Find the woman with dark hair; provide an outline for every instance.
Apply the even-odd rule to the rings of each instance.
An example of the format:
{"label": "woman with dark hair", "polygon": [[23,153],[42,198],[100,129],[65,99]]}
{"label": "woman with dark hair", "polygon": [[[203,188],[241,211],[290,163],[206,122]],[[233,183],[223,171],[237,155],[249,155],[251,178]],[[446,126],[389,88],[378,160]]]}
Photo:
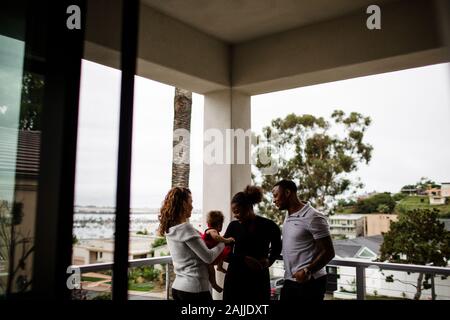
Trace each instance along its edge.
{"label": "woman with dark hair", "polygon": [[234,216],[238,220],[233,221],[229,224],[224,237],[233,237],[235,240],[232,251],[228,259],[229,264],[224,282],[223,300],[230,301],[245,301],[264,302],[270,300],[270,283],[269,268],[279,256],[281,251],[281,235],[279,227],[271,220],[259,216],[254,213],[253,206],[262,200],[262,192],[260,188],[253,186],[247,186],[243,192],[239,192],[232,197],[231,210]]}
{"label": "woman with dark hair", "polygon": [[181,301],[204,302],[212,301],[212,297],[209,289],[209,280],[208,265],[214,261],[224,249],[224,243],[218,243],[213,249],[208,249],[200,234],[188,221],[193,208],[192,203],[192,198],[190,190],[186,188],[175,187],[170,190],[166,196],[160,211],[159,219],[160,223],[158,231],[161,236],[166,236],[168,246],[172,259],[176,276],[172,286],[172,295],[175,300]]}

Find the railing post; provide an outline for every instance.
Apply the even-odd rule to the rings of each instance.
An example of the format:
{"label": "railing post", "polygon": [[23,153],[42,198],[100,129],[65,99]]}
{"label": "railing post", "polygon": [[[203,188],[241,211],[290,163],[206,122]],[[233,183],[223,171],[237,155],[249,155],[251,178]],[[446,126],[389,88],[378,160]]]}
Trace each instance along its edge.
{"label": "railing post", "polygon": [[365,300],[366,288],[365,270],[365,266],[356,266],[356,277],[357,295],[357,299],[360,300]]}
{"label": "railing post", "polygon": [[436,300],[435,282],[435,274],[431,274],[431,288],[432,296],[432,300]]}
{"label": "railing post", "polygon": [[165,264],[165,279],[166,295],[166,300],[169,300],[170,295],[169,294],[169,285],[170,281],[169,276],[169,263]]}

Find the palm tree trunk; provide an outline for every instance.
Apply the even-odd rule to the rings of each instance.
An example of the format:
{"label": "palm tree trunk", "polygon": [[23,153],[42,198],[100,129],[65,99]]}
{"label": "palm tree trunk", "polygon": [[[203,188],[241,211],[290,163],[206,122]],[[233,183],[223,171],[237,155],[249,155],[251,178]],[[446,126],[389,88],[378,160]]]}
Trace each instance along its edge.
{"label": "palm tree trunk", "polygon": [[189,187],[190,161],[190,135],[191,121],[192,99],[192,92],[179,88],[175,88],[174,109],[174,117],[173,128],[174,132],[173,147],[172,174],[172,186]]}
{"label": "palm tree trunk", "polygon": [[[174,105],[174,113],[173,132],[174,136],[173,141],[172,176],[172,187],[189,187],[190,165],[190,137],[191,121],[192,99],[192,92],[179,88],[175,88]],[[175,277],[173,264],[169,264],[169,287],[171,287]],[[172,293],[170,289],[169,294],[169,298],[172,299]]]}

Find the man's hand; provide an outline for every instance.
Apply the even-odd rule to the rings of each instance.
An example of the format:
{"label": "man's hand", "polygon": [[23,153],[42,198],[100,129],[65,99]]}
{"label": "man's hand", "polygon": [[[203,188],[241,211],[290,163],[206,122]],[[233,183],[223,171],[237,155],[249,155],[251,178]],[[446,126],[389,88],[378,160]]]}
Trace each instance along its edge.
{"label": "man's hand", "polygon": [[269,259],[265,258],[265,259],[258,260],[252,257],[248,256],[247,255],[244,259],[244,260],[246,264],[251,270],[259,272],[269,267],[270,264]]}
{"label": "man's hand", "polygon": [[311,275],[306,273],[305,270],[306,269],[302,269],[298,271],[293,275],[298,283],[303,283],[311,279]]}
{"label": "man's hand", "polygon": [[244,261],[248,268],[255,272],[260,272],[263,268],[260,262],[254,258],[249,256],[245,256]]}
{"label": "man's hand", "polygon": [[264,259],[259,260],[259,262],[263,269],[268,268],[269,268],[270,264],[270,263],[269,259],[266,258]]}

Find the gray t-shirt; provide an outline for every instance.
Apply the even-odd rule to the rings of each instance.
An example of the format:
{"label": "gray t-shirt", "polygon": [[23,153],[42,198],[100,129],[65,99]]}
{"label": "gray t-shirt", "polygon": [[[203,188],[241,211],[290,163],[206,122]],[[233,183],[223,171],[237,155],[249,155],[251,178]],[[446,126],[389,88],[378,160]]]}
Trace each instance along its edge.
{"label": "gray t-shirt", "polygon": [[[282,251],[285,269],[285,279],[296,281],[293,274],[299,270],[306,267],[312,260],[316,247],[315,240],[330,236],[329,226],[325,216],[310,205],[307,201],[301,210],[290,215],[287,213],[283,226],[282,234],[283,238],[282,245]],[[327,271],[323,268],[312,275],[315,279],[325,275]]]}

